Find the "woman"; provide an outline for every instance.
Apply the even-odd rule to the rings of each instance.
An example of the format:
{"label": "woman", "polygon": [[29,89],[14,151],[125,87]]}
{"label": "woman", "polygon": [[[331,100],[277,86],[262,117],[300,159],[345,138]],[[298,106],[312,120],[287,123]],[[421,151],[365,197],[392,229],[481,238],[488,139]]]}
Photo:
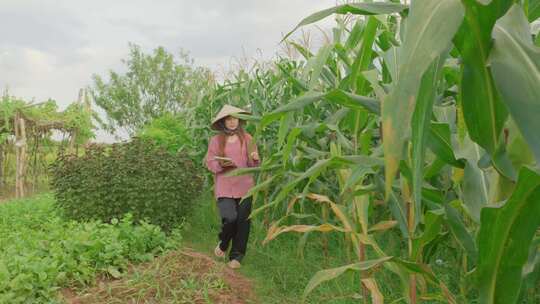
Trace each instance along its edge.
{"label": "woman", "polygon": [[250,134],[244,131],[243,126],[244,122],[230,115],[233,114],[245,114],[249,112],[226,104],[220,111],[212,122],[212,129],[220,132],[210,139],[206,160],[206,164],[209,170],[213,172],[215,185],[214,190],[222,223],[218,244],[214,252],[217,257],[224,257],[232,241],[232,247],[229,253],[229,261],[228,266],[234,269],[241,267],[240,263],[246,252],[250,228],[250,222],[248,218],[251,212],[251,197],[242,199],[254,185],[254,180],[252,175],[232,176],[224,176],[232,169],[258,166],[260,162],[258,151]]}

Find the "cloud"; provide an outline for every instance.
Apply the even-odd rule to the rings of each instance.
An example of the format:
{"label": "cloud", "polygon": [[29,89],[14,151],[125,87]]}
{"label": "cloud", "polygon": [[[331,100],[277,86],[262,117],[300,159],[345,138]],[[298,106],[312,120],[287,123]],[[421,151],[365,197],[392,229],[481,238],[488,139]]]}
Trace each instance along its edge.
{"label": "cloud", "polygon": [[[280,47],[278,44],[283,34],[289,31],[304,17],[316,11],[334,5],[336,0],[275,0],[271,1],[231,0],[212,1],[164,0],[148,1],[144,0],[86,1],[60,0],[55,1],[27,0],[3,0],[0,9],[0,88],[9,86],[12,94],[27,99],[43,100],[49,98],[57,100],[62,107],[76,99],[79,88],[89,86],[93,74],[105,75],[109,69],[117,70],[122,69],[121,60],[128,56],[128,41],[138,44],[147,52],[158,46],[163,46],[172,53],[177,53],[182,49],[188,51],[195,62],[221,72],[242,57],[270,59]],[[322,24],[332,24],[331,20]]]}
{"label": "cloud", "polygon": [[6,72],[0,73],[0,83],[8,83],[16,87],[23,86],[36,80],[35,76],[50,73],[53,69],[53,59],[46,53],[35,49],[20,47],[12,47],[10,48],[3,48],[0,52],[0,66],[1,70]]}
{"label": "cloud", "polygon": [[69,15],[64,9],[53,10],[40,6],[26,6],[21,3],[20,7],[7,5],[0,6],[0,20],[3,22],[0,28],[1,46],[6,46],[32,48],[49,51],[61,48],[77,47],[76,46],[85,43],[77,33],[83,29],[84,25],[78,20]]}

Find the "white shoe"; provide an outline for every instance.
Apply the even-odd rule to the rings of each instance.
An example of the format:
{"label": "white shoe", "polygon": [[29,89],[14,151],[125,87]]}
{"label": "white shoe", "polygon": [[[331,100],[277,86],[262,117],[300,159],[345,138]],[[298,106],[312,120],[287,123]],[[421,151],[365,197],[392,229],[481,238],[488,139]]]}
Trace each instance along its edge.
{"label": "white shoe", "polygon": [[241,266],[240,262],[234,259],[232,260],[228,263],[228,267],[232,269],[237,269],[241,267]]}
{"label": "white shoe", "polygon": [[221,258],[225,256],[225,252],[220,249],[220,243],[219,241],[214,251],[215,256]]}

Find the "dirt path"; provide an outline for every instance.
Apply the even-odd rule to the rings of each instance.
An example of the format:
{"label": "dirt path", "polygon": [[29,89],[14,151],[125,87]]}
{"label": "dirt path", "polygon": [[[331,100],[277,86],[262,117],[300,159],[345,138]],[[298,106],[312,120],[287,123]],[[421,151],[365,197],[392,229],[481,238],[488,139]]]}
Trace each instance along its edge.
{"label": "dirt path", "polygon": [[73,304],[100,303],[106,304],[119,303],[193,303],[239,304],[258,303],[252,288],[252,283],[246,278],[205,254],[197,252],[189,248],[185,248],[181,250],[171,252],[155,259],[151,262],[132,267],[122,278],[115,280],[103,278],[99,279],[94,287],[78,291],[67,289],[62,290],[61,294],[66,303]]}

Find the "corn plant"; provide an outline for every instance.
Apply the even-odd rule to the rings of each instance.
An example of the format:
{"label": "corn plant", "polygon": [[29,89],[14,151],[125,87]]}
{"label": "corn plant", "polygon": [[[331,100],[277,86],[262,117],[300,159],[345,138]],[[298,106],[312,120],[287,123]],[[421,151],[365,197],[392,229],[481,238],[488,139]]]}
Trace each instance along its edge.
{"label": "corn plant", "polygon": [[[249,118],[257,122],[257,137],[273,137],[261,168],[248,170],[261,172],[258,185],[250,193],[262,198],[253,216],[263,213],[273,219],[265,242],[287,232],[322,232],[322,243],[329,232],[342,233],[346,241],[343,249],[353,251],[355,262],[338,268],[322,270],[314,276],[306,288],[304,298],[320,283],[335,278],[349,270],[359,272],[363,300],[381,304],[386,299],[377,280],[380,272],[388,271],[398,276],[402,287],[400,299],[410,304],[422,301],[498,303],[515,303],[520,299],[533,301],[534,293],[525,289],[538,283],[539,172],[538,168],[540,136],[537,132],[540,113],[540,53],[537,34],[531,33],[530,23],[539,17],[540,1],[413,0],[409,6],[395,2],[364,2],[341,5],[310,15],[299,23],[298,28],[315,22],[333,14],[346,15],[338,19],[329,43],[316,52],[295,42],[289,42],[304,58],[293,70],[282,70],[283,82],[275,81],[280,87],[259,87],[256,95],[244,95],[246,99],[261,98],[283,88],[291,90],[277,106],[275,100]],[[451,290],[433,269],[432,253],[444,243],[454,244],[459,253],[458,287]],[[394,234],[397,228],[405,246],[396,252],[380,245],[375,234]]]}

